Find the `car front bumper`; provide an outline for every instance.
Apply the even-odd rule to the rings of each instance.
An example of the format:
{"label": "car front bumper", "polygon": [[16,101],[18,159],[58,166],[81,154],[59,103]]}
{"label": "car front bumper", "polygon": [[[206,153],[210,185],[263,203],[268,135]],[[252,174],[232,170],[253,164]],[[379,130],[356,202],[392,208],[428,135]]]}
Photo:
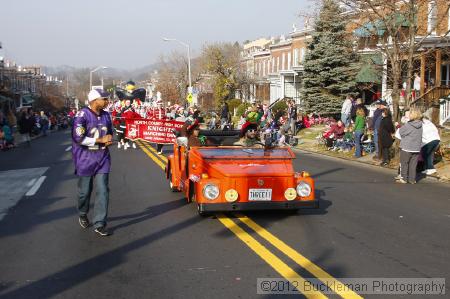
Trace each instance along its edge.
{"label": "car front bumper", "polygon": [[294,210],[302,208],[319,208],[319,200],[311,200],[309,201],[285,201],[281,202],[277,201],[260,202],[247,202],[225,203],[200,203],[198,208],[200,212],[209,212],[232,211],[240,211],[263,210]]}

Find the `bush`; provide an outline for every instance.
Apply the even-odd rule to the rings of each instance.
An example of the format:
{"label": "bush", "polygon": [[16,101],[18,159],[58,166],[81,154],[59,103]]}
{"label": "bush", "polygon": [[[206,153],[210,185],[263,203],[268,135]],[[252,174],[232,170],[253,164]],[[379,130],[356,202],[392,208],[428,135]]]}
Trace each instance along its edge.
{"label": "bush", "polygon": [[238,106],[242,104],[242,100],[238,99],[232,99],[227,101],[229,108],[229,110],[232,114],[234,110],[234,109],[238,107]]}
{"label": "bush", "polygon": [[245,103],[241,103],[237,108],[236,116],[241,117],[245,112],[250,105],[251,107],[251,104],[249,103],[243,102]]}

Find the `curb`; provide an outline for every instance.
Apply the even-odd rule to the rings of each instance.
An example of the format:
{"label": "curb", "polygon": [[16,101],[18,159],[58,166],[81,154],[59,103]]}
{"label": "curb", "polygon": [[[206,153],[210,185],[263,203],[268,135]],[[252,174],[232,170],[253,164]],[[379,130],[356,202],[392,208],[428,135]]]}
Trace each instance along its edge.
{"label": "curb", "polygon": [[[306,152],[324,156],[337,159],[354,162],[371,166],[374,166],[381,169],[389,169],[394,170],[397,168],[389,167],[383,167],[379,165],[358,160],[345,157],[340,157],[332,155],[325,153],[315,151],[298,147],[299,146],[294,147],[295,150],[305,151]],[[450,179],[444,178],[438,176],[433,174],[434,175],[427,175],[426,178],[431,178],[443,183],[450,183]]]}

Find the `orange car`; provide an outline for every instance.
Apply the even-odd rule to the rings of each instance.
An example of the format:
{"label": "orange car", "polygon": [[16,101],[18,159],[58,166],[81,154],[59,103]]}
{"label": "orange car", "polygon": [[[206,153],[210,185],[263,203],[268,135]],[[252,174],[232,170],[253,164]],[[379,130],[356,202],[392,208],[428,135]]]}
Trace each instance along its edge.
{"label": "orange car", "polygon": [[[186,139],[178,138],[174,146],[174,153],[169,156],[168,163],[166,167],[166,174],[171,190],[175,192],[180,191],[184,193],[188,202],[195,202],[201,215],[209,212],[247,210],[278,209],[298,209],[302,207],[318,207],[318,203],[314,196],[314,181],[307,172],[295,172],[292,163],[296,156],[289,147],[283,147],[267,149],[261,148],[250,148],[238,146],[223,146],[221,142],[213,146],[187,148]],[[217,137],[210,134],[209,138],[217,141]]]}

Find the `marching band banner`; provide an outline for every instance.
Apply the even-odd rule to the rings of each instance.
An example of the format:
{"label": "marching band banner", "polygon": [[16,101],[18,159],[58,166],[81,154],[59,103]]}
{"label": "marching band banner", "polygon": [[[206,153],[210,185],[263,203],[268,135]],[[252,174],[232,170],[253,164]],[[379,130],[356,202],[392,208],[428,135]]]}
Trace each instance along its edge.
{"label": "marching band banner", "polygon": [[171,120],[161,120],[139,119],[126,119],[126,137],[130,139],[141,139],[150,142],[154,143],[167,144],[175,142],[175,137],[172,131],[174,130],[179,130],[183,126],[184,122],[179,122]]}

